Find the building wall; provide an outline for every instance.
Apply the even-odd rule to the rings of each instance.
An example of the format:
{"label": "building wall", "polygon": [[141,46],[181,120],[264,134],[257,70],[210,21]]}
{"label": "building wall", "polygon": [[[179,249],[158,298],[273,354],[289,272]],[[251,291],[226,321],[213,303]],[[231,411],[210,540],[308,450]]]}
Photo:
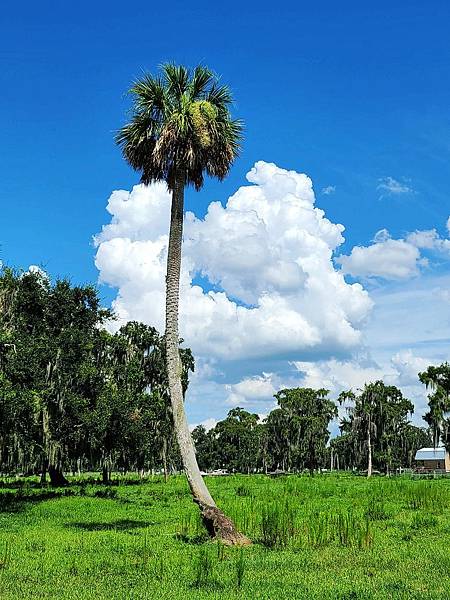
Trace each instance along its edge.
{"label": "building wall", "polygon": [[437,460],[423,460],[417,461],[417,466],[432,470],[443,469],[447,470],[445,471],[450,471],[450,458],[447,452],[445,459]]}

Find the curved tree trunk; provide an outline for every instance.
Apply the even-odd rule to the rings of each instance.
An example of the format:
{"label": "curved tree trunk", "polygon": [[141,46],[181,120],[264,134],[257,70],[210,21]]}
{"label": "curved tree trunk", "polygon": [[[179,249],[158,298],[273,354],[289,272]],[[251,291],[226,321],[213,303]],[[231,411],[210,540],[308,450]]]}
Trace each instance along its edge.
{"label": "curved tree trunk", "polygon": [[206,528],[211,536],[221,539],[224,543],[245,545],[251,542],[237,530],[231,520],[222,513],[217,507],[201,475],[196,458],[194,445],[191,436],[184,407],[184,403],[181,374],[182,370],[179,348],[178,315],[179,307],[179,288],[181,264],[184,199],[184,177],[178,177],[172,195],[172,200],[166,283],[166,356],[169,387],[175,430],[186,476],[195,502],[199,505]]}

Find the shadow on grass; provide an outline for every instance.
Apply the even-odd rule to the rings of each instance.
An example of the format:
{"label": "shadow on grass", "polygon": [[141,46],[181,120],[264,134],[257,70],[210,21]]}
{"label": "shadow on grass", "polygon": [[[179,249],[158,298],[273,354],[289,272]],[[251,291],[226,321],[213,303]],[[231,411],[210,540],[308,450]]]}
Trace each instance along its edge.
{"label": "shadow on grass", "polygon": [[155,484],[155,489],[149,490],[148,494],[152,501],[159,500],[164,496],[165,490],[161,485],[162,479],[145,478],[141,479],[116,479],[104,484],[96,478],[91,477],[70,481],[65,487],[53,487],[48,483],[42,484],[37,481],[26,479],[11,481],[0,480],[0,513],[15,513],[26,509],[29,504],[52,499],[75,496],[115,500],[121,503],[129,503],[128,499],[118,497],[117,486],[139,486],[150,483]]}
{"label": "shadow on grass", "polygon": [[[138,479],[133,478],[113,479],[107,482],[103,482],[101,478],[93,477],[84,477],[86,478],[72,479],[63,487],[70,488],[75,486],[100,485],[105,487],[128,486],[140,486],[151,483],[154,484],[164,483],[162,478],[156,478],[146,477]],[[0,480],[0,489],[40,489],[55,489],[61,486],[52,486],[49,482],[43,483],[25,478],[12,481]]]}
{"label": "shadow on grass", "polygon": [[140,521],[125,519],[118,520],[106,523],[104,522],[86,522],[66,523],[65,526],[69,528],[74,528],[86,531],[125,531],[133,529],[144,528],[154,525],[156,523],[145,521]]}
{"label": "shadow on grass", "polygon": [[19,512],[25,509],[28,505],[53,499],[58,499],[70,497],[86,497],[103,499],[108,500],[117,500],[117,490],[107,487],[95,487],[88,489],[84,486],[78,486],[74,485],[61,488],[52,488],[48,487],[38,488],[24,488],[13,491],[0,491],[0,513],[10,512],[11,513]]}
{"label": "shadow on grass", "polygon": [[19,512],[25,508],[29,504],[51,499],[77,495],[73,490],[63,488],[53,490],[49,489],[35,490],[31,489],[26,491],[24,490],[20,490],[13,492],[0,492],[0,513],[9,512]]}
{"label": "shadow on grass", "polygon": [[0,513],[15,513],[19,512],[23,509],[26,504],[24,500],[17,498],[15,493],[9,493],[7,494],[1,494],[0,499]]}

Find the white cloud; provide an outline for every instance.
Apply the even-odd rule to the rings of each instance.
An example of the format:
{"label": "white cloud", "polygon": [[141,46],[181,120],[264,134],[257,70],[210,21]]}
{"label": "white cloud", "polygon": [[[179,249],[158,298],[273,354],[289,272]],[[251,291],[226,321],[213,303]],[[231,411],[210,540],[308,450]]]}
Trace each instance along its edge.
{"label": "white cloud", "polygon": [[[366,382],[382,379],[388,384],[400,387],[406,397],[415,404],[413,420],[418,425],[425,426],[421,418],[428,409],[427,390],[419,381],[418,374],[432,364],[439,364],[447,360],[450,341],[450,323],[448,308],[450,281],[450,275],[427,276],[408,281],[393,282],[386,287],[377,287],[371,292],[375,303],[373,314],[363,332],[362,347],[349,359],[329,358],[291,361],[292,369],[283,361],[274,361],[271,366],[270,381],[275,391],[288,387],[304,386],[329,389],[334,400],[342,390],[362,388]],[[229,409],[233,385],[216,386],[215,394],[209,390],[202,395],[208,398],[208,410],[220,411]],[[268,412],[275,407],[274,399],[270,397],[252,400],[240,397],[235,399],[237,404],[255,412]],[[270,377],[264,373],[256,377],[248,375],[238,382]],[[255,367],[254,362],[249,362],[246,369],[251,372]],[[332,426],[333,435],[337,433],[337,424]],[[346,411],[341,407],[340,415]],[[203,394],[195,394],[196,399]]]}
{"label": "white cloud", "polygon": [[301,385],[307,387],[328,389],[333,397],[336,398],[340,392],[352,389],[356,390],[364,387],[365,383],[383,378],[386,374],[381,371],[380,367],[376,364],[364,364],[355,359],[347,361],[341,361],[333,359],[323,361],[309,362],[295,361],[293,364],[302,375]]}
{"label": "white cloud", "polygon": [[49,277],[46,271],[44,270],[40,267],[36,265],[30,265],[28,269],[28,273],[33,274],[37,274],[44,278],[48,279]]}
{"label": "white cloud", "polygon": [[416,246],[402,239],[390,239],[387,229],[383,229],[375,234],[374,244],[367,246],[355,246],[349,255],[343,255],[336,258],[336,262],[341,265],[343,272],[352,276],[365,278],[378,277],[386,279],[405,279],[413,277],[419,273],[419,268],[423,264],[419,250]]}
{"label": "white cloud", "polygon": [[435,247],[439,237],[436,230],[434,229],[432,230],[420,230],[413,232],[409,233],[407,237],[407,242],[414,246],[418,248],[427,249],[431,249]]}
{"label": "white cloud", "polygon": [[411,278],[419,274],[421,267],[429,266],[429,259],[420,253],[425,251],[447,255],[450,253],[450,239],[441,238],[436,229],[426,230],[418,230],[408,233],[405,239],[392,239],[388,230],[384,228],[378,231],[374,236],[373,243],[369,246],[355,246],[351,251],[350,255],[341,255],[336,258],[336,263],[340,264],[343,272],[358,278],[381,278],[391,280],[402,280]]}
{"label": "white cloud", "polygon": [[[190,213],[186,215],[184,254],[181,288],[180,327],[182,336],[197,356],[231,359],[271,356],[281,354],[297,358],[307,351],[333,352],[352,349],[360,343],[360,329],[372,306],[370,298],[360,285],[346,283],[342,274],[333,267],[332,254],[342,242],[343,226],[331,223],[316,206],[311,181],[306,175],[284,170],[271,163],[258,162],[246,176],[253,185],[241,187],[228,201],[224,208],[219,202],[211,203],[203,220]],[[108,205],[112,218],[95,240],[98,247],[96,261],[101,281],[117,287],[118,295],[112,306],[122,320],[137,319],[151,324],[162,330],[164,322],[164,283],[170,199],[164,185],[134,186],[131,193],[119,190],[111,195]],[[203,289],[193,281],[201,273],[217,290]]]}
{"label": "white cloud", "polygon": [[379,180],[379,185],[376,187],[383,192],[383,195],[397,195],[409,193],[413,193],[413,189],[409,186],[397,180],[392,177],[385,177],[380,179]]}
{"label": "white cloud", "polygon": [[236,384],[226,386],[229,393],[227,400],[228,404],[235,406],[251,404],[262,402],[273,401],[273,397],[279,388],[279,384],[275,387],[273,379],[273,374],[263,373],[262,375],[244,379]]}
{"label": "white cloud", "polygon": [[189,430],[192,432],[196,427],[200,425],[204,427],[207,432],[214,428],[216,425],[218,421],[216,419],[212,418],[208,418],[199,423],[189,425]]}
{"label": "white cloud", "polygon": [[390,239],[391,237],[389,231],[385,228],[382,229],[378,231],[377,231],[372,241],[376,243],[381,243],[386,241]]}
{"label": "white cloud", "polygon": [[[38,275],[43,286],[45,282],[49,282],[50,278],[48,274],[45,270],[40,267],[36,265],[30,265],[27,271],[25,271],[21,274],[21,278],[24,275],[29,274],[33,274]],[[0,260],[0,269],[2,266],[2,264]]]}
{"label": "white cloud", "polygon": [[364,332],[364,344],[369,347],[378,364],[383,365],[387,371],[390,367],[396,374],[395,385],[399,385],[407,397],[413,401],[416,407],[416,422],[427,409],[427,391],[418,379],[417,374],[425,369],[428,365],[441,363],[448,360],[448,350],[450,346],[450,326],[448,298],[445,293],[450,287],[450,278],[448,274],[432,275],[428,274],[410,281],[390,285],[386,288],[380,287],[373,290],[372,294],[375,304],[373,313]]}
{"label": "white cloud", "polygon": [[399,385],[406,386],[418,385],[418,373],[425,371],[430,364],[430,359],[415,356],[410,349],[398,353],[393,356],[391,360],[392,365],[397,374],[396,378]]}
{"label": "white cloud", "polygon": [[450,289],[450,277],[448,273],[437,276],[428,275],[408,282],[401,282],[391,285],[386,288],[380,287],[372,291],[375,307],[372,315],[366,326],[363,338],[365,343],[378,358],[382,353],[383,359],[401,351],[411,349],[423,356],[426,349],[426,357],[442,362],[446,359],[450,345],[450,325],[448,299],[445,292]]}
{"label": "white cloud", "polygon": [[433,250],[439,252],[446,253],[450,252],[450,240],[441,238],[436,229],[430,230],[417,230],[408,234],[407,239],[406,237],[407,242],[418,248],[428,250]]}
{"label": "white cloud", "polygon": [[334,193],[336,190],[336,186],[330,185],[323,188],[322,187],[321,193],[325,195],[329,195]]}

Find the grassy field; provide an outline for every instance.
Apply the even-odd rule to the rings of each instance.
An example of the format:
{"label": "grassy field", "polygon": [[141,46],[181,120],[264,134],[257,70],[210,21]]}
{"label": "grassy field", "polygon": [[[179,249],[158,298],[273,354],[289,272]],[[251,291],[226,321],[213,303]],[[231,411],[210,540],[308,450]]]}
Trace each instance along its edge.
{"label": "grassy field", "polygon": [[19,487],[4,483],[0,491],[0,596],[2,600],[21,599],[185,599],[220,598],[287,599],[446,599],[450,598],[450,480],[372,479],[334,475],[311,477],[293,476],[271,479],[262,475],[210,478],[208,482],[218,502],[237,522],[242,530],[254,540],[254,545],[243,550],[225,547],[206,540],[183,477],[174,477],[166,485],[159,477],[145,482],[130,481],[108,487],[77,481],[62,490],[41,489],[30,483]]}

